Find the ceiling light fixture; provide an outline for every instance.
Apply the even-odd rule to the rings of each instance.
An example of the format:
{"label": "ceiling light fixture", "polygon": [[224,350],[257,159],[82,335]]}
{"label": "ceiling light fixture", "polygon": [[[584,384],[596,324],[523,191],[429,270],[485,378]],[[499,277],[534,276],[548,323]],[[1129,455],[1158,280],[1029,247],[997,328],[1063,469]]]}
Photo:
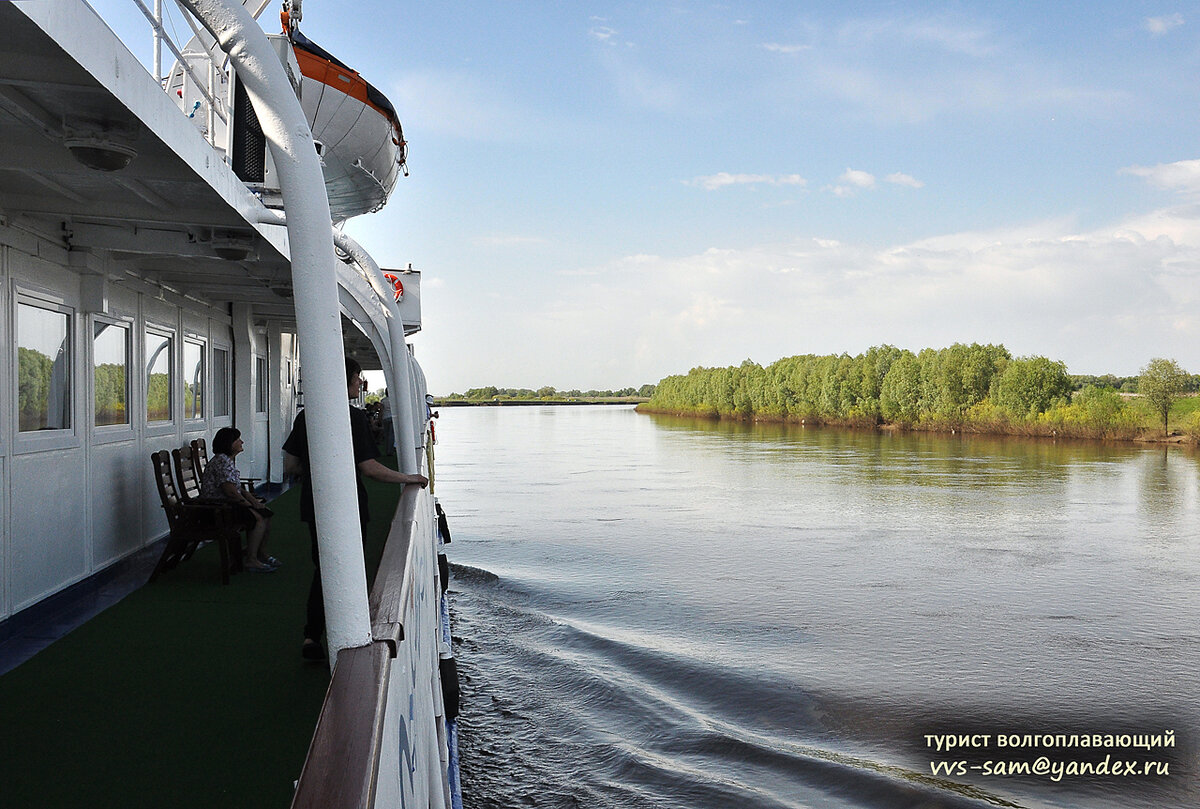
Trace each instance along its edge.
{"label": "ceiling light fixture", "polygon": [[109,172],[125,169],[137,154],[136,150],[129,146],[99,137],[72,137],[64,140],[64,144],[78,162],[90,169]]}

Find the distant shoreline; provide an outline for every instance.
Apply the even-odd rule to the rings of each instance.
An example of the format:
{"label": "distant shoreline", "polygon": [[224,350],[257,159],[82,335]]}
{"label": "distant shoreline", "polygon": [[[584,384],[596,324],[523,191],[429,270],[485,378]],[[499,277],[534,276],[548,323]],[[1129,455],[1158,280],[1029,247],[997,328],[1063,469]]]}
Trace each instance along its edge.
{"label": "distant shoreline", "polygon": [[617,399],[606,398],[600,399],[542,400],[481,400],[477,401],[458,399],[435,399],[432,407],[471,407],[520,406],[569,406],[592,405],[635,405],[647,402],[648,398],[638,397],[630,397]]}

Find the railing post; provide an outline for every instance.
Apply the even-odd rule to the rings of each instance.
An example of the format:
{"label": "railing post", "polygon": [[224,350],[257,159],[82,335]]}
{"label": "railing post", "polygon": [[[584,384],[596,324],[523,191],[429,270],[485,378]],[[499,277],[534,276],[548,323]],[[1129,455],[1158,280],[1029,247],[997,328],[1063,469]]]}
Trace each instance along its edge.
{"label": "railing post", "polygon": [[154,36],[154,76],[156,81],[162,82],[162,61],[161,57],[162,45],[162,0],[155,0],[154,19],[155,17]]}

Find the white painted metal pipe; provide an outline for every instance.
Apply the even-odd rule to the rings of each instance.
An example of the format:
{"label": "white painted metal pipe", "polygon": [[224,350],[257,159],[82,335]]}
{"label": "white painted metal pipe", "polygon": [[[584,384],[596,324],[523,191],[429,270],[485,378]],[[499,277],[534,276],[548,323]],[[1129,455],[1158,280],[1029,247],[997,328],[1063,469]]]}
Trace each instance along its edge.
{"label": "white painted metal pipe", "polygon": [[353,238],[339,231],[335,231],[335,238],[339,247],[357,263],[390,315],[388,325],[392,365],[395,381],[389,401],[391,405],[394,425],[406,425],[403,430],[393,429],[401,473],[418,474],[417,448],[414,443],[412,426],[415,418],[412,396],[409,392],[413,389],[408,349],[405,339],[403,322],[393,292],[389,287],[378,264]]}
{"label": "white painted metal pipe", "polygon": [[[393,293],[380,267],[370,254],[349,235],[334,229],[334,243],[358,265],[364,278],[369,284],[389,316],[387,325],[390,353],[388,358],[392,371],[387,382],[390,393],[389,402],[393,407],[398,399],[400,411],[393,411],[393,423],[408,425],[404,430],[393,430],[400,471],[407,474],[419,474],[418,448],[411,428],[417,418],[412,395],[406,392],[415,391],[402,318]],[[285,225],[288,218],[278,212],[268,209],[259,216],[259,221],[269,224]]]}
{"label": "white painted metal pipe", "polygon": [[298,334],[307,370],[305,390],[309,451],[331,664],[335,663],[337,651],[370,644],[371,636],[347,396],[329,206],[323,178],[309,126],[276,53],[249,13],[236,0],[182,0],[229,56],[254,107],[275,164],[286,209]]}
{"label": "white painted metal pipe", "polygon": [[162,22],[163,18],[162,7],[162,0],[155,0],[154,17],[155,17],[153,62],[154,66],[154,77],[156,81],[162,82],[162,41],[163,35]]}

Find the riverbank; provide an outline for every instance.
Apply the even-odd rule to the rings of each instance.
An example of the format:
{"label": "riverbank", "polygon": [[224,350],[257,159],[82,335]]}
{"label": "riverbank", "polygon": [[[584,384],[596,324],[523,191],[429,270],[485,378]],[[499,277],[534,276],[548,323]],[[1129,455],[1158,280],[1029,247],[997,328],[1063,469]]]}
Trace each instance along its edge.
{"label": "riverbank", "polygon": [[638,405],[650,401],[645,397],[614,397],[606,398],[557,399],[549,400],[536,399],[500,400],[434,399],[433,407],[510,406],[567,406],[590,405]]}
{"label": "riverbank", "polygon": [[642,403],[635,408],[638,413],[747,423],[784,424],[903,433],[960,434],[1021,437],[1032,438],[1093,440],[1172,445],[1199,445],[1200,437],[1191,432],[1175,429],[1164,435],[1145,425],[1122,424],[1112,425],[1073,423],[1066,419],[1031,422],[1012,422],[1000,416],[984,421],[933,419],[916,423],[904,423],[880,421],[867,418],[835,419],[808,416],[804,417],[763,414],[724,414],[707,411],[656,408]]}
{"label": "riverbank", "polygon": [[938,433],[957,433],[1099,440],[1195,443],[1200,435],[1200,397],[1195,396],[1197,380],[1182,374],[1170,386],[1157,385],[1153,374],[1137,383],[1149,385],[1140,395],[1098,383],[1107,378],[1073,378],[1062,363],[1042,357],[1013,357],[1003,345],[956,344],[942,349],[924,349],[918,353],[881,345],[859,355],[805,355],[784,358],[764,367],[746,359],[740,366],[691,369],[687,374],[663,377],[642,412],[747,420]]}

